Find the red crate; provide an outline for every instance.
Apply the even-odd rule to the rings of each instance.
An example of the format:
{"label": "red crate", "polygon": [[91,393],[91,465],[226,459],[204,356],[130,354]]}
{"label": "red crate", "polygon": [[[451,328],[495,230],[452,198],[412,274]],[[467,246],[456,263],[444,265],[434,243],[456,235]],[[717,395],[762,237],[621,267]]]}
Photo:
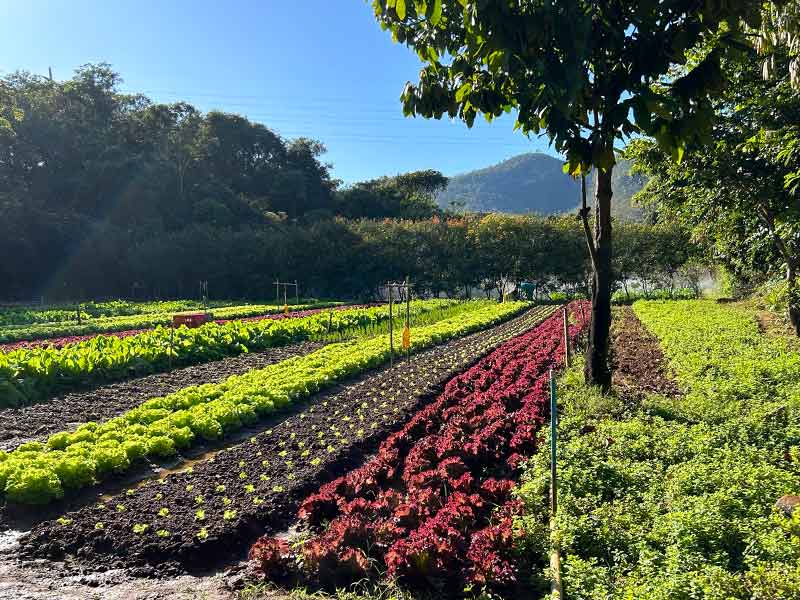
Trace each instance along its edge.
{"label": "red crate", "polygon": [[196,328],[212,320],[213,316],[211,313],[201,312],[189,312],[185,313],[178,313],[173,315],[173,326],[178,327],[184,325],[190,328]]}

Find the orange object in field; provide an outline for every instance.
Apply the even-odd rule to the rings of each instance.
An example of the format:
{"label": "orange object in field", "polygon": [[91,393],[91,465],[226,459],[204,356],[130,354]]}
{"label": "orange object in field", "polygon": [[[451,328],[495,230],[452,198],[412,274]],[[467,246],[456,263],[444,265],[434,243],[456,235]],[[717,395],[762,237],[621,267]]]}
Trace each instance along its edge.
{"label": "orange object in field", "polygon": [[285,304],[283,308],[284,314],[287,315],[289,314],[289,309],[288,304]]}
{"label": "orange object in field", "polygon": [[403,330],[402,335],[402,348],[406,350],[410,348],[410,328],[406,325]]}
{"label": "orange object in field", "polygon": [[214,316],[210,313],[204,312],[186,312],[182,313],[177,313],[173,315],[173,322],[172,320],[173,327],[177,327],[184,325],[190,328],[196,328],[212,320]]}

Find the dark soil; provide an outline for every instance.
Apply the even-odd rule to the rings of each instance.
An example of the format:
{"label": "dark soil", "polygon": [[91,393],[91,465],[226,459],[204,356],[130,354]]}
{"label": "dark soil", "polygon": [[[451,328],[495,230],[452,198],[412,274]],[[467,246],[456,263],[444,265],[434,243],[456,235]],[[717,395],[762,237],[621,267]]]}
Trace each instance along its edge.
{"label": "dark soil", "polygon": [[149,399],[169,394],[188,386],[221,381],[232,375],[240,374],[316,350],[325,345],[320,342],[304,342],[293,345],[273,348],[260,352],[248,353],[212,362],[177,369],[171,372],[155,374],[132,380],[106,385],[87,391],[74,392],[54,398],[46,402],[19,408],[0,408],[0,449],[9,450],[27,441],[44,439],[51,434],[78,426],[89,421],[102,422],[117,416]]}
{"label": "dark soil", "polygon": [[284,530],[294,519],[298,503],[324,483],[362,462],[387,435],[401,427],[415,412],[438,395],[448,380],[506,341],[534,327],[553,312],[553,307],[540,307],[495,327],[416,354],[410,361],[384,367],[319,394],[267,430],[193,465],[190,470],[172,475],[64,515],[61,521],[44,522],[21,540],[23,556],[77,560],[77,569],[102,571],[111,568],[130,567],[133,574],[167,576],[236,561],[260,534]]}
{"label": "dark soil", "polygon": [[615,311],[612,329],[612,364],[614,375],[614,386],[621,398],[632,404],[639,404],[646,395],[656,393],[671,397],[680,396],[680,390],[668,370],[668,362],[664,356],[657,338],[647,330],[628,305]]}

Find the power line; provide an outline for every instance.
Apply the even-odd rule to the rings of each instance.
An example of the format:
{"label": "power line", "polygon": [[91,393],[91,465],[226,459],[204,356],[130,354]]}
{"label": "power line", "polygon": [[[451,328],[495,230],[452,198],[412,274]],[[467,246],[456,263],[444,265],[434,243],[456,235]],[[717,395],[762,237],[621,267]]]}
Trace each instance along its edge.
{"label": "power line", "polygon": [[[229,99],[270,100],[280,100],[297,101],[297,95],[272,95],[268,94],[246,95],[229,94],[216,92],[212,93],[206,92],[180,91],[170,90],[135,90],[121,89],[121,93],[134,94],[154,94],[167,95],[179,97],[185,97],[190,96]],[[360,97],[328,96],[319,96],[315,98],[306,97],[305,99],[322,103],[341,102],[351,104],[356,104],[363,101]],[[395,100],[399,101],[399,97]]]}

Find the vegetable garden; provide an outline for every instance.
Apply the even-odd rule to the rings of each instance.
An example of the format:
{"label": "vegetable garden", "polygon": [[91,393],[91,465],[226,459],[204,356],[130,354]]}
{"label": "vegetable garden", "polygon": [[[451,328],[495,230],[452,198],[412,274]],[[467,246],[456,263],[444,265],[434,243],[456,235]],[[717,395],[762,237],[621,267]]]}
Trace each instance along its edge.
{"label": "vegetable garden", "polygon": [[[0,406],[30,404],[56,392],[96,382],[119,380],[131,375],[162,371],[175,365],[192,364],[304,340],[341,339],[347,336],[377,332],[379,328],[387,326],[388,308],[379,306],[371,308],[356,308],[300,315],[296,318],[247,321],[238,320],[207,324],[195,329],[181,327],[176,329],[159,327],[124,338],[100,335],[59,348],[49,347],[21,348],[0,354]],[[433,300],[413,303],[414,316],[427,314],[430,319],[440,318],[440,311],[461,310],[455,301]]]}
{"label": "vegetable garden", "polygon": [[[569,598],[794,598],[798,590],[798,515],[774,505],[800,493],[797,465],[799,350],[795,342],[760,330],[750,308],[703,301],[642,301],[616,309],[613,330],[615,390],[605,397],[582,383],[581,361],[564,371],[566,341],[577,350],[588,328],[589,304],[574,301],[565,308],[517,303],[434,301],[412,301],[410,344],[403,348],[403,314],[393,322],[393,357],[389,342],[388,307],[342,308],[277,320],[235,321],[175,331],[174,369],[164,365],[162,328],[126,338],[107,337],[46,350],[55,362],[105,354],[105,348],[151,348],[152,365],[119,381],[111,369],[86,388],[70,383],[0,411],[7,428],[0,440],[0,542],[8,535],[15,562],[0,551],[0,576],[33,581],[50,564],[54,583],[81,573],[119,573],[135,589],[141,577],[179,578],[209,585],[205,571],[228,569],[228,597],[270,597],[277,587],[293,598],[360,591],[368,597],[516,598],[548,596],[553,581],[549,558],[555,543],[561,551],[563,594]],[[559,430],[559,512],[551,523],[549,427],[550,371],[556,374],[562,415]],[[115,580],[102,580],[101,589],[114,590]]]}
{"label": "vegetable garden", "polygon": [[[70,314],[63,311],[43,311],[47,318],[53,318],[57,315],[64,317],[55,321],[35,321],[18,325],[0,327],[0,348],[8,350],[18,347],[60,346],[90,338],[101,333],[112,333],[118,337],[128,337],[159,326],[170,325],[174,314],[188,309],[203,310],[188,302],[163,302],[154,304],[154,310],[128,315],[106,316],[94,316],[81,312],[82,319],[78,321],[75,313]],[[282,318],[283,307],[272,304],[247,304],[211,308],[217,323],[222,323],[234,319],[238,320],[247,319],[258,320],[262,318]],[[295,304],[290,307],[292,316],[305,316],[326,308],[340,306],[345,304],[340,302],[311,302],[303,304]]]}

